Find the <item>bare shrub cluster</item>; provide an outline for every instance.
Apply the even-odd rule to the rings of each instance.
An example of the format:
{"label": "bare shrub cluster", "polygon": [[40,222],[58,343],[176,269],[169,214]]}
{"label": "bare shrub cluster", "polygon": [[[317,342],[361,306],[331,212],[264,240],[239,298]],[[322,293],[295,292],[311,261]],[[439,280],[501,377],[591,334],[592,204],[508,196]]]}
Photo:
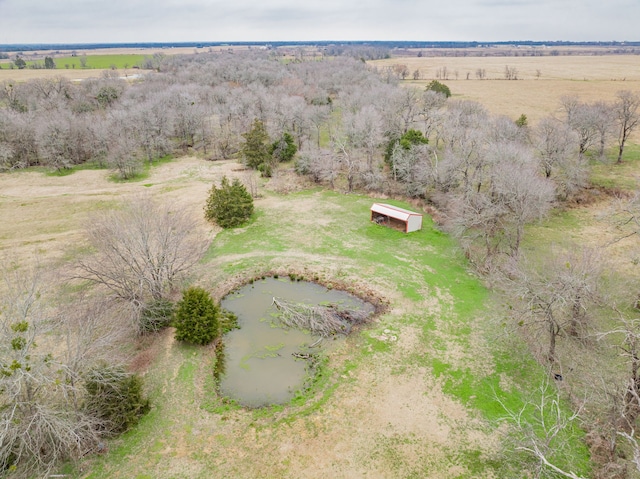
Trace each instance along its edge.
{"label": "bare shrub cluster", "polygon": [[[75,298],[73,304],[63,304],[55,308],[52,301],[55,279],[44,274],[42,267],[35,267],[29,271],[18,270],[14,265],[4,264],[0,273],[2,277],[0,300],[0,468],[19,477],[44,476],[62,461],[76,460],[98,450],[104,437],[116,432],[112,420],[105,420],[104,408],[117,406],[120,411],[130,411],[132,395],[124,394],[116,399],[103,401],[100,408],[89,407],[90,392],[87,388],[87,376],[90,371],[104,371],[105,364],[120,365],[124,360],[119,352],[122,345],[130,336],[128,324],[117,320],[118,317],[106,303],[87,297]],[[112,387],[114,383],[106,376],[93,382],[104,387]],[[134,412],[129,418],[128,427],[136,422],[139,415]],[[133,379],[132,375],[123,370],[120,378]]]}
{"label": "bare shrub cluster", "polygon": [[87,227],[89,240],[96,253],[78,261],[76,278],[87,280],[105,289],[127,310],[142,333],[145,328],[142,321],[149,315],[149,308],[161,306],[162,300],[169,300],[191,269],[200,258],[208,244],[195,233],[196,223],[185,210],[175,210],[152,201],[149,197],[142,196],[133,198],[123,204],[121,209],[103,211],[93,215]]}

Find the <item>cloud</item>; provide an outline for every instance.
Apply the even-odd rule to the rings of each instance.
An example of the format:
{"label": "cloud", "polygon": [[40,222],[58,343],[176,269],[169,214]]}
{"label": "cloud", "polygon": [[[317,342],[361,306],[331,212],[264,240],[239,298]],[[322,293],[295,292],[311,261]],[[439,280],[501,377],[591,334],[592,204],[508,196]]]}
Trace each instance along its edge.
{"label": "cloud", "polygon": [[500,0],[450,0],[446,2],[431,0],[263,0],[259,2],[252,0],[108,0],[0,0],[0,18],[4,19],[0,37],[0,43],[28,43],[193,41],[346,40],[475,40],[479,41],[528,40],[637,40],[636,18],[640,18],[640,3],[635,0]]}

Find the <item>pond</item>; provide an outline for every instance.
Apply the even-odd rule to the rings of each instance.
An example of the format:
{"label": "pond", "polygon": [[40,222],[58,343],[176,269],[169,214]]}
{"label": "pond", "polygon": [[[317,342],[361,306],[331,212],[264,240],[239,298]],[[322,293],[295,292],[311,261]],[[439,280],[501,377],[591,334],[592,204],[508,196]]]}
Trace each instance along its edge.
{"label": "pond", "polygon": [[305,360],[297,358],[293,354],[307,351],[311,345],[313,351],[328,350],[341,341],[342,335],[324,339],[305,331],[280,327],[276,316],[278,312],[273,301],[274,297],[287,301],[309,305],[319,305],[334,304],[343,309],[373,312],[373,305],[343,291],[331,290],[314,283],[302,281],[292,281],[288,278],[266,278],[244,286],[223,298],[221,306],[237,315],[239,328],[228,332],[224,338],[224,369],[219,381],[219,388],[222,395],[235,400],[240,404],[249,407],[260,407],[272,404],[282,404],[288,402],[303,385],[308,375]]}

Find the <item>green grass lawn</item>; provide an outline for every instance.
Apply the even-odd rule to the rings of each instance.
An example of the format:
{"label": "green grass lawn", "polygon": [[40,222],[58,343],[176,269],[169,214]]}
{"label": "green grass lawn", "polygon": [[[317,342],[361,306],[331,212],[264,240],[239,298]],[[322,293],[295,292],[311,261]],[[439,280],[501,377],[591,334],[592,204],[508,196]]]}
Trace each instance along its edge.
{"label": "green grass lawn", "polygon": [[[119,54],[115,55],[86,55],[55,57],[54,62],[57,69],[108,69],[113,68],[120,69],[131,68],[144,60],[147,55],[133,54]],[[28,69],[35,64],[43,65],[45,60],[39,60],[37,61],[26,61]],[[83,60],[86,62],[84,68],[82,65]]]}
{"label": "green grass lawn", "polygon": [[[200,348],[173,347],[165,359],[160,359],[146,376],[154,407],[138,428],[115,440],[108,455],[90,460],[91,474],[70,473],[85,477],[256,477],[256,470],[276,457],[285,458],[261,469],[261,477],[292,477],[298,470],[292,465],[298,458],[281,453],[274,444],[282,444],[294,431],[312,437],[331,433],[333,427],[357,440],[361,426],[332,425],[328,417],[350,391],[361,386],[353,379],[360,371],[412,378],[422,370],[474,419],[483,433],[503,438],[502,419],[505,414],[497,399],[516,411],[530,398],[536,400],[546,375],[515,340],[502,341],[504,334],[492,308],[490,292],[467,270],[467,265],[452,239],[438,230],[426,215],[422,231],[406,234],[369,222],[369,210],[374,198],[313,190],[282,196],[271,195],[256,204],[256,214],[248,225],[219,233],[200,266],[206,272],[198,283],[211,287],[239,278],[249,278],[273,271],[292,271],[328,285],[350,285],[355,291],[366,286],[389,300],[389,310],[377,322],[348,341],[338,360],[329,358],[310,390],[298,395],[289,405],[247,411],[217,399],[211,382],[212,356]],[[505,440],[504,453],[491,455],[464,440],[452,447],[441,446],[439,460],[434,460],[427,437],[396,430],[392,435],[371,431],[373,447],[362,450],[350,461],[385,471],[386,477],[445,477],[451,464],[461,467],[456,477],[516,477],[533,462],[514,451],[514,444]],[[567,447],[553,457],[558,465],[582,474],[589,474],[589,457],[579,429],[571,428],[560,435]],[[385,328],[400,336],[416,333],[416,343],[403,348],[378,339]],[[185,458],[190,458],[187,472],[177,473],[174,466]],[[535,410],[526,407],[525,417],[535,418]],[[383,200],[407,208],[403,202]],[[206,442],[201,433],[210,430]],[[369,392],[375,396],[374,381]]]}

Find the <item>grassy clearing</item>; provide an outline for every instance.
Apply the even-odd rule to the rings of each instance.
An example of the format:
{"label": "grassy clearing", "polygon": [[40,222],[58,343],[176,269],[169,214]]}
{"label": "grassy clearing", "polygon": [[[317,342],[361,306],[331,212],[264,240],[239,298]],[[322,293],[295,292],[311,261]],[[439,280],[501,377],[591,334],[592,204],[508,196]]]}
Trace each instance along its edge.
{"label": "grassy clearing", "polygon": [[[306,471],[308,477],[360,477],[364,472],[383,477],[507,477],[522,470],[522,457],[500,453],[504,412],[494,399],[498,396],[508,407],[519,408],[534,392],[545,373],[510,344],[501,349],[494,346],[500,327],[488,308],[489,293],[467,270],[465,262],[450,238],[435,229],[427,217],[422,231],[408,235],[368,222],[371,198],[312,190],[285,196],[269,195],[257,203],[257,215],[248,226],[219,233],[201,266],[203,283],[218,291],[222,285],[270,271],[291,272],[338,287],[347,284],[375,292],[390,302],[390,311],[369,328],[349,338],[341,348],[321,362],[312,381],[288,405],[249,411],[221,401],[214,393],[211,351],[177,346],[168,339],[147,377],[155,409],[135,431],[115,441],[108,456],[88,461],[93,477],[296,477]],[[581,431],[573,431],[565,438],[571,446],[557,462],[581,473],[588,473],[588,455],[581,441]]]}
{"label": "grassy clearing", "polygon": [[[144,60],[147,55],[133,54],[118,54],[114,55],[86,55],[53,57],[57,70],[68,69],[113,69],[111,68],[122,69],[131,68]],[[30,68],[34,65],[43,65],[44,60],[27,60],[27,68]],[[85,66],[81,65],[85,61]]]}
{"label": "grassy clearing", "polygon": [[622,164],[616,164],[615,160],[617,157],[617,148],[609,153],[609,161],[603,162],[593,162],[590,181],[593,185],[609,189],[623,190],[628,192],[637,190],[640,177],[640,173],[638,167],[640,164],[640,144],[629,144],[625,146]]}
{"label": "grassy clearing", "polygon": [[[121,178],[117,171],[113,171],[109,176],[109,180],[116,183],[135,183],[149,178],[153,168],[163,164],[174,160],[174,155],[165,155],[164,157],[158,158],[151,161],[144,161],[136,173],[125,179]],[[147,183],[142,186],[149,187],[154,185],[151,183]]]}

